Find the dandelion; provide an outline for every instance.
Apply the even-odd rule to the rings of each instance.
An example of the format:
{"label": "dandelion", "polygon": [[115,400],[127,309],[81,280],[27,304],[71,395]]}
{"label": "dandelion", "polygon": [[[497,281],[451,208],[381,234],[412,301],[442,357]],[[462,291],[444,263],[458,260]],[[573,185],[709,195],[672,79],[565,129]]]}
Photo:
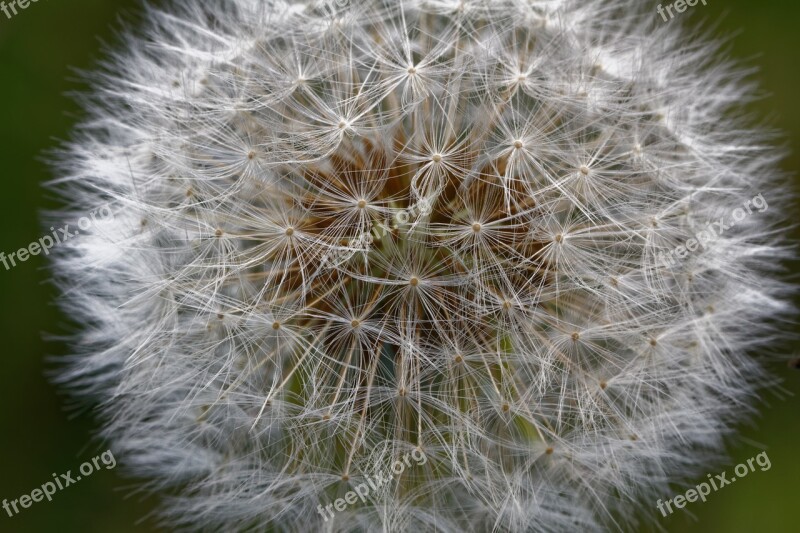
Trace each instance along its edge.
{"label": "dandelion", "polygon": [[[634,524],[671,485],[692,479],[721,457],[724,439],[742,417],[752,414],[759,389],[772,382],[752,353],[778,336],[772,321],[788,312],[788,289],[776,276],[779,260],[790,255],[780,241],[781,178],[770,137],[747,124],[740,107],[753,96],[746,74],[720,55],[716,44],[686,37],[677,21],[665,26],[633,0],[380,0],[316,2],[188,0],[165,11],[146,7],[144,29],[127,33],[124,47],[103,63],[85,100],[88,117],[59,156],[57,188],[70,203],[57,222],[108,202],[115,220],[72,239],[56,252],[54,267],[66,310],[82,324],[60,381],[100,405],[104,435],[129,472],[165,495],[164,521],[171,526],[220,530],[323,531],[592,531]],[[657,259],[755,192],[763,192],[773,207],[669,266]],[[427,457],[330,519],[317,511],[411,452]]]}

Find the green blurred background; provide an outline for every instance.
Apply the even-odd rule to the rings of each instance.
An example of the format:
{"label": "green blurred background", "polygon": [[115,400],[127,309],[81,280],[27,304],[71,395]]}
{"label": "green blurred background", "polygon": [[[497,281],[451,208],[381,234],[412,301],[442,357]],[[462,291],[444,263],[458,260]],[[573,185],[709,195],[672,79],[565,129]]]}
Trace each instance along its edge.
{"label": "green blurred background", "polygon": [[[0,13],[0,159],[5,189],[0,189],[0,251],[10,253],[41,237],[39,218],[41,209],[58,204],[42,186],[49,172],[41,161],[42,151],[53,146],[56,139],[64,139],[80,113],[65,92],[81,89],[73,69],[89,68],[100,56],[101,41],[113,41],[113,27],[120,13],[136,13],[136,0],[39,0],[10,20]],[[51,479],[53,473],[66,473],[106,449],[92,437],[93,422],[88,415],[72,417],[44,375],[47,356],[67,353],[64,345],[43,341],[43,334],[63,331],[66,320],[52,304],[53,292],[41,255],[9,271],[0,268],[2,333],[0,384],[0,498],[16,499]],[[658,525],[671,532],[800,532],[797,503],[800,492],[800,373],[776,363],[773,370],[784,379],[785,395],[767,395],[762,419],[742,428],[742,437],[730,447],[734,460],[720,468],[710,465],[707,472],[731,471],[736,464],[766,449],[772,464],[770,471],[751,473],[746,480],[709,495],[708,503],[688,504],[686,511],[665,519],[656,514]],[[762,86],[771,95],[753,109],[774,119],[775,125],[786,132],[793,152],[783,167],[794,175],[800,167],[800,31],[798,27],[800,4],[797,0],[708,0],[709,6],[699,5],[681,16],[691,23],[707,20],[719,25],[718,33],[728,34],[740,30],[733,47],[735,55],[760,67]],[[0,532],[142,532],[158,530],[147,516],[155,501],[133,493],[133,484],[116,469],[97,472],[54,496],[53,501],[37,503],[10,519],[0,508]],[[798,345],[779,347],[783,353],[799,353]],[[795,192],[800,182],[794,177]]]}

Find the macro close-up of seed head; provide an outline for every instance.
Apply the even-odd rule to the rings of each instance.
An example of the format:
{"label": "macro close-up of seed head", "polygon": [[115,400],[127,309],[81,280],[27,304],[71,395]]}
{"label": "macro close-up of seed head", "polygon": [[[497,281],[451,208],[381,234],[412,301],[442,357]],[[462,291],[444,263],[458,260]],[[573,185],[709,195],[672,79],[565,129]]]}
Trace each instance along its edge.
{"label": "macro close-up of seed head", "polygon": [[52,269],[64,309],[79,323],[55,381],[98,409],[102,431],[128,473],[164,499],[160,516],[168,527],[215,531],[555,532],[621,530],[652,520],[654,501],[719,464],[738,422],[756,415],[762,389],[775,383],[757,355],[781,336],[780,321],[791,315],[791,288],[781,277],[781,261],[793,258],[781,209],[789,201],[777,138],[743,110],[758,94],[749,69],[736,66],[721,44],[654,17],[654,7],[632,0],[370,0],[358,1],[186,0],[144,9],[142,20],[88,77],[91,89],[79,97],[87,116],[54,157],[52,184],[66,204],[47,224],[72,220],[105,204],[114,216],[80,233],[53,252]]}

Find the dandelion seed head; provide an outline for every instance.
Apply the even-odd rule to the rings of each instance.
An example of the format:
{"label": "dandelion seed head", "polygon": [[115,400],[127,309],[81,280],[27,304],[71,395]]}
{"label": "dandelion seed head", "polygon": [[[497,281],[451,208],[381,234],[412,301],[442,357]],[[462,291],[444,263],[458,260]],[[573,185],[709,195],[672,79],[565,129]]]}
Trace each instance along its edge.
{"label": "dandelion seed head", "polygon": [[[752,354],[779,335],[768,323],[790,311],[775,262],[791,255],[780,242],[781,177],[771,139],[748,124],[739,107],[753,97],[746,73],[720,58],[715,43],[687,37],[678,24],[658,25],[654,14],[632,0],[369,0],[356,2],[252,0],[188,0],[166,10],[146,8],[146,27],[130,34],[94,77],[86,105],[89,117],[60,155],[54,185],[69,202],[57,222],[109,202],[118,214],[112,223],[84,232],[54,253],[54,272],[68,312],[87,326],[75,335],[75,353],[58,379],[102,406],[104,435],[130,471],[153,490],[171,492],[163,517],[169,526],[226,530],[327,531],[599,531],[640,520],[638,511],[721,458],[723,442],[770,379]],[[762,190],[774,205],[667,266],[659,259]],[[316,511],[414,449],[428,458],[327,521]]]}

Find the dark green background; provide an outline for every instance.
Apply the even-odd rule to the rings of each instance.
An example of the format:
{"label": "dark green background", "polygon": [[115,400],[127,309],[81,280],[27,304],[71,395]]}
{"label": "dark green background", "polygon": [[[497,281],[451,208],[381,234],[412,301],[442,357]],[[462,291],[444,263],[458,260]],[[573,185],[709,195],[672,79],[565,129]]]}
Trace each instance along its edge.
{"label": "dark green background", "polygon": [[[47,167],[39,161],[43,151],[67,135],[79,112],[65,92],[80,88],[72,69],[90,67],[99,56],[100,40],[113,41],[113,26],[119,13],[136,9],[135,0],[41,0],[9,21],[0,12],[0,251],[10,253],[41,237],[39,215],[42,208],[55,205],[53,197],[40,186],[48,177]],[[51,303],[53,294],[41,256],[8,271],[0,268],[2,331],[0,335],[0,498],[15,499],[51,479],[51,474],[77,470],[78,466],[106,448],[92,438],[93,421],[87,416],[72,418],[63,410],[63,403],[44,377],[46,356],[66,353],[64,345],[43,341],[43,333],[63,331],[65,319]],[[658,517],[656,521],[669,531],[726,532],[798,532],[800,472],[800,398],[786,395],[782,398],[769,394],[763,416],[755,425],[743,427],[742,438],[732,445],[733,461],[721,467],[709,465],[709,474],[732,467],[766,448],[773,466],[768,472],[755,471],[739,483],[712,494],[706,504],[692,503],[686,508],[696,515],[697,521],[684,511],[668,520]],[[742,30],[734,42],[734,54],[760,67],[762,86],[771,96],[753,107],[763,115],[774,117],[776,125],[786,132],[793,152],[783,167],[795,175],[800,163],[799,25],[800,3],[796,0],[710,0],[707,8],[700,5],[680,16],[693,23],[703,18],[718,24],[720,33]],[[152,521],[145,518],[154,502],[132,494],[132,483],[117,470],[101,470],[54,496],[53,501],[38,503],[11,519],[0,508],[0,532],[132,532],[155,531]],[[784,378],[787,391],[800,394],[800,373],[777,363],[774,371]],[[797,351],[798,345],[779,348],[785,353]],[[797,220],[795,213],[785,213],[788,221]]]}

